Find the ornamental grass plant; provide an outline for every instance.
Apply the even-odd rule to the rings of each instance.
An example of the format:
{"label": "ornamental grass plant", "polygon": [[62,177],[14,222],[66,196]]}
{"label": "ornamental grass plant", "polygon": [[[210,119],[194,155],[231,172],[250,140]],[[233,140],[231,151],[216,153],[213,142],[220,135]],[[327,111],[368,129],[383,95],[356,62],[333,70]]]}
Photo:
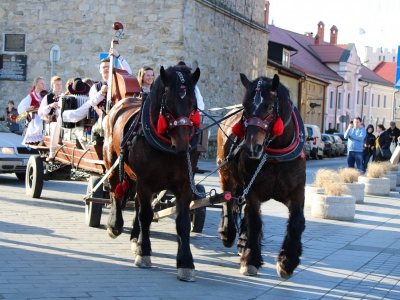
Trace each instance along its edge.
{"label": "ornamental grass plant", "polygon": [[326,181],[324,184],[325,189],[328,196],[344,196],[342,195],[347,194],[351,191],[350,190],[343,182],[340,182]]}
{"label": "ornamental grass plant", "polygon": [[368,164],[367,176],[371,178],[379,178],[387,172],[387,170],[384,164],[380,162],[372,162]]}
{"label": "ornamental grass plant", "polygon": [[340,182],[340,175],[335,171],[323,168],[321,169],[320,169],[316,172],[314,185],[317,187],[321,188],[325,188],[325,184],[328,182]]}
{"label": "ornamental grass plant", "polygon": [[358,178],[361,174],[361,173],[358,169],[352,168],[340,168],[339,170],[339,174],[342,182],[347,183],[356,183],[358,182]]}

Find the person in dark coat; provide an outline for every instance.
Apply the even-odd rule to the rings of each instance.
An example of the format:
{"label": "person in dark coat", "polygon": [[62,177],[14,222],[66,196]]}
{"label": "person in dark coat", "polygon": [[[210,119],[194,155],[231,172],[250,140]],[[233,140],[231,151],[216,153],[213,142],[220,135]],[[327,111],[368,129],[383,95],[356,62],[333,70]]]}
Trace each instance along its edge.
{"label": "person in dark coat", "polygon": [[367,127],[366,132],[367,130],[366,136],[364,140],[363,157],[363,172],[366,172],[367,166],[372,156],[373,159],[374,158],[376,149],[375,146],[376,138],[374,134],[373,135],[374,130],[374,126],[370,123]]}
{"label": "person in dark coat", "polygon": [[391,140],[389,134],[385,129],[385,127],[381,124],[380,123],[377,127],[378,137],[376,141],[376,155],[374,161],[386,161],[390,160],[391,154],[390,148]]}
{"label": "person in dark coat", "polygon": [[396,143],[400,134],[400,129],[396,127],[396,123],[393,121],[390,122],[390,127],[386,130],[388,133],[393,143]]}
{"label": "person in dark coat", "polygon": [[16,120],[18,116],[19,115],[17,110],[14,106],[14,102],[11,100],[9,101],[8,102],[8,106],[9,107],[5,108],[2,119],[3,120],[5,121],[5,125],[9,128],[11,132],[15,132],[19,130],[19,125]]}

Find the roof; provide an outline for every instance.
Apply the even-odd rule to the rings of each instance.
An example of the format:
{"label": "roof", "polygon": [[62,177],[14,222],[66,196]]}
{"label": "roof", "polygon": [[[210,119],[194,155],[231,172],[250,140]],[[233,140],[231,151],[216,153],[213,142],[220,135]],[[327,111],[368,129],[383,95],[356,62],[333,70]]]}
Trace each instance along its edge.
{"label": "roof", "polygon": [[351,48],[351,44],[347,45],[334,45],[328,44],[316,45],[314,44],[309,46],[310,48],[314,50],[324,63],[328,63],[333,62],[335,63],[344,62],[348,61],[350,54]]}
{"label": "roof", "polygon": [[396,69],[397,67],[396,62],[387,62],[381,61],[373,70],[374,73],[385,79],[390,82],[394,85],[395,83],[396,73]]}
{"label": "roof", "polygon": [[[289,46],[299,51],[296,54],[291,56],[291,67],[292,67],[313,77],[317,76],[325,80],[332,80],[341,82],[345,82],[345,80],[335,72],[325,65],[319,55],[309,46],[314,44],[314,38],[304,35],[296,33],[276,27],[273,25],[269,25],[270,33],[269,39],[270,41]],[[322,42],[326,45],[328,43]]]}
{"label": "roof", "polygon": [[393,87],[394,83],[391,82],[383,78],[368,68],[363,65],[361,67],[360,74],[363,76],[358,80],[377,84],[379,84],[387,86]]}

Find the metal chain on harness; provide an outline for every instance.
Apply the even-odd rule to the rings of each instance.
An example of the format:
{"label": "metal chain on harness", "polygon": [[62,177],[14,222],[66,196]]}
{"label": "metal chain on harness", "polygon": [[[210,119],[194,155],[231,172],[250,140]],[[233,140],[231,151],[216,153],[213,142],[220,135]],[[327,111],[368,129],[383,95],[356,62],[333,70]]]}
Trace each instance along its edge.
{"label": "metal chain on harness", "polygon": [[247,187],[247,188],[244,189],[242,196],[241,195],[238,199],[238,203],[239,205],[243,205],[245,202],[245,197],[248,193],[254,181],[267,159],[267,153],[264,153],[264,154],[254,174]]}
{"label": "metal chain on harness", "polygon": [[193,172],[192,169],[190,157],[190,153],[187,153],[187,157],[188,165],[189,175],[190,185],[193,192],[193,193],[202,198],[204,198],[209,194],[207,193],[202,193],[198,191],[195,185]]}

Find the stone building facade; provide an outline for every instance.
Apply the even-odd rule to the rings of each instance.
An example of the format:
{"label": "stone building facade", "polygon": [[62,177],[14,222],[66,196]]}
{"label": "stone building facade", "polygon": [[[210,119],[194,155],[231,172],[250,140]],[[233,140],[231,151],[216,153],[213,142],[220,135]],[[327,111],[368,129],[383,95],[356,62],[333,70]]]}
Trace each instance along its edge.
{"label": "stone building facade", "polygon": [[231,0],[139,0],[133,1],[111,0],[72,0],[66,4],[53,0],[29,0],[23,1],[3,0],[0,9],[0,25],[2,36],[0,40],[0,53],[4,53],[4,34],[26,34],[26,53],[16,53],[27,55],[27,81],[14,81],[0,80],[0,107],[5,107],[8,100],[13,100],[17,105],[28,93],[36,76],[44,76],[48,85],[50,81],[51,67],[49,52],[52,45],[58,45],[61,50],[61,58],[58,64],[54,66],[54,74],[62,77],[65,83],[71,77],[89,77],[93,79],[101,79],[98,70],[100,53],[108,52],[113,35],[112,23],[118,21],[124,25],[124,36],[117,48],[130,64],[135,75],[143,65],[154,67],[156,77],[160,67],[175,65],[179,60],[183,60],[194,68],[198,66],[201,70],[201,76],[198,85],[205,100],[206,108],[219,107],[240,103],[244,93],[239,77],[239,73],[245,73],[250,79],[266,74],[266,69],[268,42],[268,30],[263,27],[264,0],[235,1]]}

